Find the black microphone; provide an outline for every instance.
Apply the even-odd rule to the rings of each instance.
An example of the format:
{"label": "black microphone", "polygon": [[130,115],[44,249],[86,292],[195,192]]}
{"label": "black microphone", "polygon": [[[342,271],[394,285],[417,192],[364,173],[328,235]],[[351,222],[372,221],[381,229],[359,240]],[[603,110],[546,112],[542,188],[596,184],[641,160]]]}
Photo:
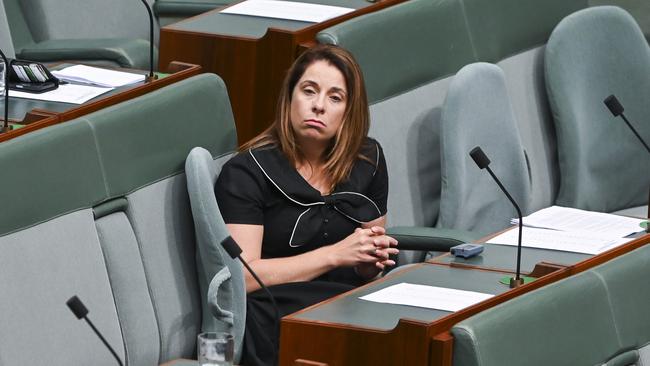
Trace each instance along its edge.
{"label": "black microphone", "polygon": [[628,120],[624,114],[624,108],[615,96],[616,95],[611,95],[604,99],[604,103],[610,111],[614,117],[621,116],[627,125],[632,131],[643,145],[650,155],[650,148],[648,145],[634,128]]}
{"label": "black microphone", "polygon": [[490,159],[485,154],[479,146],[477,146],[471,150],[469,154],[480,169],[484,169],[485,168],[495,181],[499,187],[507,197],[516,209],[519,221],[518,245],[517,252],[517,257],[516,278],[510,278],[510,288],[515,288],[520,286],[523,284],[523,280],[520,276],[521,254],[522,241],[523,221],[521,210],[515,201],[489,167]]}
{"label": "black microphone", "polygon": [[[221,244],[228,254],[234,259],[238,258],[245,267],[251,274],[256,281],[264,290],[271,301],[275,311],[275,328],[278,332],[278,338],[279,336],[279,328],[280,314],[279,309],[275,300],[272,294],[261,280],[248,264],[241,256],[242,250],[241,248],[231,236],[227,236],[221,243]],[[278,357],[277,352],[278,348],[276,344],[274,360],[272,364],[277,364],[277,359]]]}
{"label": "black microphone", "polygon": [[4,63],[4,120],[2,128],[0,128],[0,133],[7,132],[9,129],[8,121],[8,117],[9,85],[9,68],[10,66],[8,60],[3,52],[0,49],[0,55]]}
{"label": "black microphone", "polygon": [[87,317],[88,311],[80,299],[75,295],[69,299],[66,303],[69,308],[74,314],[78,319],[85,319],[95,333],[109,350],[115,358],[120,366],[123,366],[123,364],[116,353],[97,329],[91,321]]}
{"label": "black microphone", "polygon": [[[621,116],[627,125],[632,131],[643,145],[650,155],[650,149],[647,144],[633,127],[624,114],[624,108],[622,105],[614,95],[609,95],[604,101],[604,103],[610,111],[614,117]],[[650,199],[649,197],[648,212],[648,217],[650,217]],[[647,226],[646,232],[650,233],[650,225]]]}
{"label": "black microphone", "polygon": [[150,36],[149,40],[150,44],[150,64],[149,81],[155,80],[154,73],[154,64],[153,66],[154,60],[154,25],[153,14],[151,8],[146,0],[141,0],[148,12],[149,17],[150,29]]}

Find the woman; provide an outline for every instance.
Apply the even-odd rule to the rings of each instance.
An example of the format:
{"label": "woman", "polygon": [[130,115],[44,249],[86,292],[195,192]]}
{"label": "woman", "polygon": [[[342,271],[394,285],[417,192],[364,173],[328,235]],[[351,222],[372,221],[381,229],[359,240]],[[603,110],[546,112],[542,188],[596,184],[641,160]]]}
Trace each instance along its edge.
{"label": "woman", "polygon": [[[397,242],[384,233],[388,186],[386,166],[381,148],[377,142],[367,137],[369,122],[368,105],[361,71],[349,52],[335,46],[321,45],[307,51],[299,57],[288,72],[281,91],[274,123],[264,132],[244,145],[238,154],[224,166],[215,187],[218,202],[229,231],[242,248],[244,258],[276,297],[282,316],[348,290],[377,276],[384,267],[395,265],[388,255],[397,253]],[[277,342],[277,330],[273,329],[274,311],[249,272],[245,274],[248,296],[246,334],[244,344],[244,365],[271,364]]]}

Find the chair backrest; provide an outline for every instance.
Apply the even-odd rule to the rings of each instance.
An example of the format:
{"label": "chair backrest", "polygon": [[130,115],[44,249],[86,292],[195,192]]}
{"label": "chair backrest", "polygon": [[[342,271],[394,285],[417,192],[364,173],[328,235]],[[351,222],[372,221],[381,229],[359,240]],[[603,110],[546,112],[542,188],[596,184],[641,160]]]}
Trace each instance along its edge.
{"label": "chair backrest", "polygon": [[[102,1],[98,0],[69,0],[62,2],[50,0],[21,0],[20,5],[22,13],[35,41],[38,42],[53,39],[130,38],[149,40],[149,24],[147,11],[141,1],[123,0]],[[155,0],[146,0],[152,7]],[[154,33],[157,38],[157,28]]]}
{"label": "chair backrest", "polygon": [[469,230],[484,235],[498,231],[510,226],[510,218],[516,217],[516,211],[487,172],[478,168],[468,153],[478,145],[492,161],[490,167],[519,205],[524,215],[528,214],[531,189],[530,172],[522,145],[502,70],[496,65],[485,63],[475,63],[463,67],[456,75],[450,84],[442,111],[441,126],[441,142],[442,186],[438,227]]}
{"label": "chair backrest", "polygon": [[202,331],[222,331],[229,332],[234,335],[235,343],[235,363],[239,363],[242,349],[246,315],[246,290],[242,265],[238,260],[231,258],[220,244],[229,234],[222,217],[217,203],[214,191],[214,185],[223,165],[231,155],[225,156],[215,161],[207,150],[196,146],[189,154],[185,164],[188,190],[194,223],[197,245],[197,267],[203,310]]}
{"label": "chair backrest", "polygon": [[557,133],[559,165],[561,174],[561,181],[557,204],[591,210],[610,212],[647,203],[650,180],[647,168],[650,164],[650,158],[633,134],[623,122],[611,115],[602,101],[610,94],[616,95],[625,108],[625,114],[646,141],[650,140],[650,63],[650,48],[634,19],[621,8],[606,6],[586,9],[566,17],[554,30],[547,45],[545,59],[546,84]]}
{"label": "chair backrest", "polygon": [[15,58],[15,53],[9,24],[5,8],[2,0],[0,0],[0,50],[2,50],[6,57],[11,58]]}
{"label": "chair backrest", "polygon": [[596,365],[613,366],[646,365],[650,360],[650,316],[647,310],[650,293],[647,281],[637,281],[636,279],[650,277],[650,246],[645,246],[587,271],[528,293],[473,316],[452,327],[454,337],[453,366],[479,366],[524,365],[528,366],[557,365]]}

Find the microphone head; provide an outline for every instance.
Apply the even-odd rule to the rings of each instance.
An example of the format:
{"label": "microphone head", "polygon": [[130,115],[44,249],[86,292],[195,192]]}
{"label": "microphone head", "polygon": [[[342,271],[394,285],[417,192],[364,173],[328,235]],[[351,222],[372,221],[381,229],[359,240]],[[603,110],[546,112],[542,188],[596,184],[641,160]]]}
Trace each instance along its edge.
{"label": "microphone head", "polygon": [[85,318],[85,317],[88,313],[87,309],[79,298],[76,295],[72,297],[66,302],[67,305],[74,314],[79,319]]}
{"label": "microphone head", "polygon": [[604,103],[613,115],[614,116],[616,117],[620,115],[624,112],[624,108],[623,107],[615,96],[616,95],[609,95],[604,101]]}
{"label": "microphone head", "polygon": [[240,247],[236,242],[231,236],[227,236],[221,243],[221,244],[228,254],[234,259],[236,259],[242,253],[242,249]]}
{"label": "microphone head", "polygon": [[479,146],[477,146],[471,150],[469,154],[479,168],[482,169],[486,168],[490,164],[490,160],[485,154]]}

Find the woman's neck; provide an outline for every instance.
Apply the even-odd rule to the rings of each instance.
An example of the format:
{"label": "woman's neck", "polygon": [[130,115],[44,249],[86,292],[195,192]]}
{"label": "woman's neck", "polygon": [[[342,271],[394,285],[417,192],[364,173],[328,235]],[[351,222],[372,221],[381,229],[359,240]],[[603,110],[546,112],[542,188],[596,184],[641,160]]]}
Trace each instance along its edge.
{"label": "woman's neck", "polygon": [[323,169],[324,163],[324,149],[318,149],[313,147],[306,149],[301,149],[302,155],[299,161],[296,162],[296,169],[300,174],[311,186],[319,191],[322,195],[326,195],[330,193],[330,178]]}

